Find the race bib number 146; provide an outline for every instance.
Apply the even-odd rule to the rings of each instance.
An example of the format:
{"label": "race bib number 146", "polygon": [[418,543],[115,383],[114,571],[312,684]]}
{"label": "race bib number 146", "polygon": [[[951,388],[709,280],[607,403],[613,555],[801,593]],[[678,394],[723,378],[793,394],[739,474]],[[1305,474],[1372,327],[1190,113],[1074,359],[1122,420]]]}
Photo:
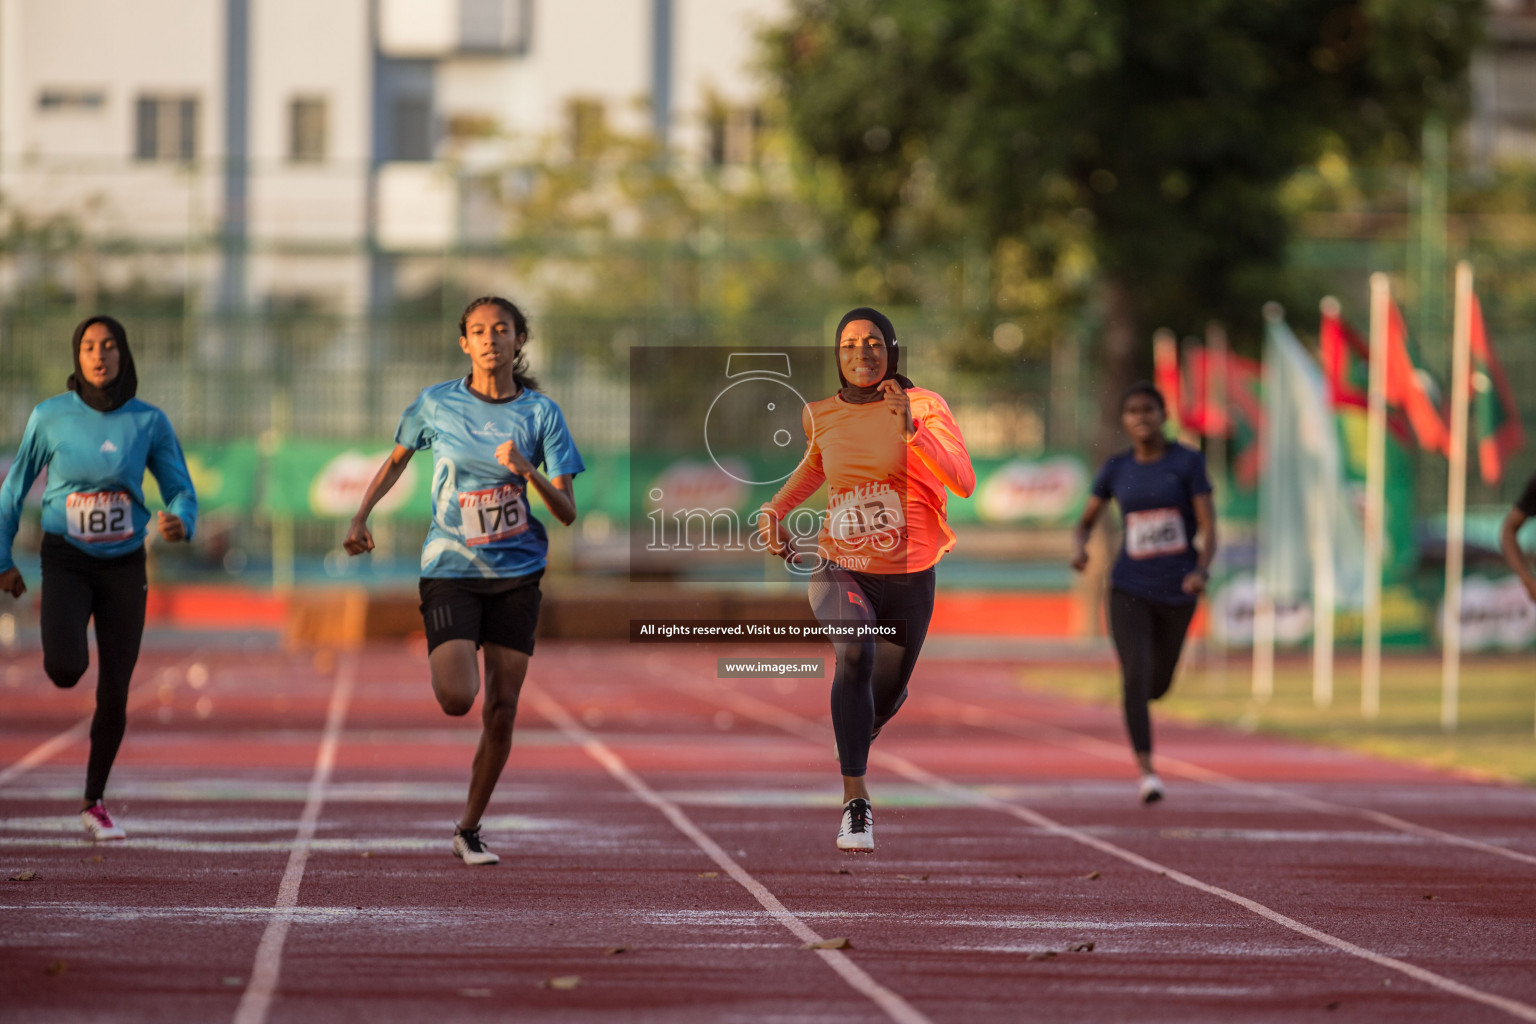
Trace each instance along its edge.
{"label": "race bib number 146", "polygon": [[1125,517],[1125,544],[1128,555],[1133,559],[1142,559],[1185,552],[1189,546],[1181,514],[1177,508],[1161,508],[1128,513]]}
{"label": "race bib number 146", "polygon": [[99,543],[123,540],[133,536],[131,502],[127,493],[119,491],[100,491],[96,492],[77,492],[67,495],[65,503],[68,534],[73,540],[86,543]]}
{"label": "race bib number 146", "polygon": [[478,546],[508,539],[528,530],[528,515],[521,488],[508,484],[496,488],[460,493],[458,498],[466,545]]}

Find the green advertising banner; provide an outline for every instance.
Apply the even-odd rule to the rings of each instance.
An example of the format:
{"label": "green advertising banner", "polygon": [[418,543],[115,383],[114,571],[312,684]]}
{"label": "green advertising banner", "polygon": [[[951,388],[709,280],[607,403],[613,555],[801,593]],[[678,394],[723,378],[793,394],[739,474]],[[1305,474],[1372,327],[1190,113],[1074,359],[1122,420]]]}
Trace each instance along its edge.
{"label": "green advertising banner", "polygon": [[[183,449],[189,471],[197,497],[200,516],[227,509],[242,515],[255,507],[260,466],[260,456],[255,442],[242,441],[219,445],[191,445]],[[143,486],[146,504],[152,509],[164,509],[164,503],[154,476],[146,473]]]}
{"label": "green advertising banner", "polygon": [[[286,441],[269,456],[260,507],[269,514],[301,518],[350,519],[356,512],[367,486],[392,448],[351,446],[327,442]],[[400,479],[374,510],[374,517],[424,521],[431,517],[430,483],[432,465],[430,451],[422,451],[408,463]]]}

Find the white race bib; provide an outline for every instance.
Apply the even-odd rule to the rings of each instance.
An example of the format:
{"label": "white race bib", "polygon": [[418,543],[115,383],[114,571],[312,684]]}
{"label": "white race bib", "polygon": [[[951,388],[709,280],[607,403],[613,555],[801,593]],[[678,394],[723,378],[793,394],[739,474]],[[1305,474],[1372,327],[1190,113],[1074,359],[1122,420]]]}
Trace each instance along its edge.
{"label": "white race bib", "polygon": [[888,484],[872,484],[861,486],[838,496],[829,507],[829,531],[832,538],[844,542],[855,542],[901,529],[905,525],[904,514],[899,496],[894,488]]}
{"label": "white race bib", "polygon": [[510,483],[496,488],[460,493],[458,497],[466,545],[477,546],[505,540],[525,532],[529,527],[528,513],[521,488]]}
{"label": "white race bib", "polygon": [[127,493],[119,491],[100,491],[96,492],[75,492],[66,496],[65,505],[68,534],[74,540],[86,543],[104,543],[131,538],[134,534],[131,510],[131,499]]}
{"label": "white race bib", "polygon": [[1125,550],[1132,559],[1143,559],[1186,552],[1189,546],[1181,514],[1177,508],[1162,508],[1127,513],[1125,517]]}

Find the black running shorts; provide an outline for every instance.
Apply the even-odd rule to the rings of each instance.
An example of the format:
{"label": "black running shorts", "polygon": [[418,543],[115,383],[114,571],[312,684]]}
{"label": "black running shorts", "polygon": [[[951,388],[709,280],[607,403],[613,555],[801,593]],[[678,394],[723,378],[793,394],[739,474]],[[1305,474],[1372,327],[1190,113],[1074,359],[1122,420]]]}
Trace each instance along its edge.
{"label": "black running shorts", "polygon": [[543,574],[541,570],[530,575],[500,579],[423,578],[418,585],[429,652],[445,641],[456,639],[473,640],[479,648],[487,642],[532,655],[541,597],[539,582]]}

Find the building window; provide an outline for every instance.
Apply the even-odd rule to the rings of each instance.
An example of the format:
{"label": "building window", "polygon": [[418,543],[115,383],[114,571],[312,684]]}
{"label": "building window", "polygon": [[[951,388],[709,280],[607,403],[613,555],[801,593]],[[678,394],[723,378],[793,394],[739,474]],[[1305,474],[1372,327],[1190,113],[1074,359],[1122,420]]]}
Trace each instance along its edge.
{"label": "building window", "polygon": [[430,99],[422,97],[399,97],[393,103],[393,159],[405,161],[427,161],[433,159],[432,114]]}
{"label": "building window", "polygon": [[576,160],[590,160],[600,156],[603,147],[605,134],[605,111],[601,100],[586,98],[578,98],[568,101],[568,111],[571,152]]}
{"label": "building window", "polygon": [[327,106],[325,99],[318,97],[296,97],[290,102],[289,117],[289,159],[294,162],[323,162],[326,156]]}
{"label": "building window", "polygon": [[140,160],[174,160],[186,162],[194,160],[197,154],[197,141],[198,101],[193,97],[140,96],[136,105],[135,157]]}
{"label": "building window", "polygon": [[529,20],[527,0],[459,0],[459,47],[462,52],[508,53],[526,51]]}
{"label": "building window", "polygon": [[38,109],[46,113],[96,113],[105,107],[105,91],[94,89],[62,88],[44,88],[38,95]]}
{"label": "building window", "polygon": [[763,126],[763,117],[760,109],[753,107],[733,107],[717,106],[707,114],[707,132],[708,160],[713,166],[750,165],[758,162],[760,153],[760,138]]}

